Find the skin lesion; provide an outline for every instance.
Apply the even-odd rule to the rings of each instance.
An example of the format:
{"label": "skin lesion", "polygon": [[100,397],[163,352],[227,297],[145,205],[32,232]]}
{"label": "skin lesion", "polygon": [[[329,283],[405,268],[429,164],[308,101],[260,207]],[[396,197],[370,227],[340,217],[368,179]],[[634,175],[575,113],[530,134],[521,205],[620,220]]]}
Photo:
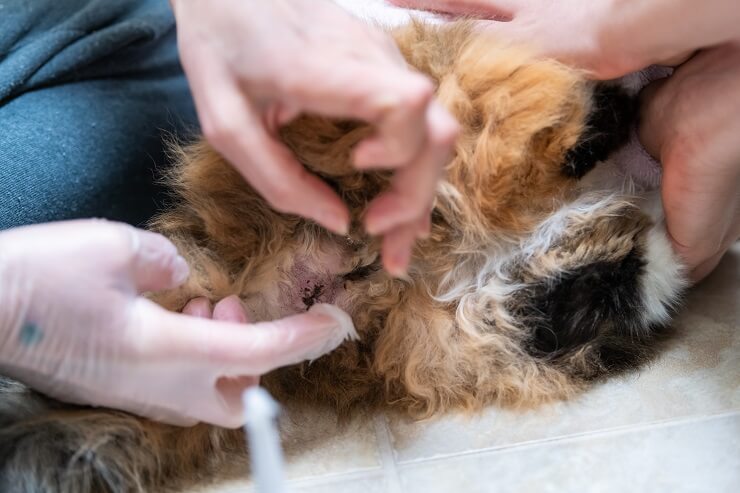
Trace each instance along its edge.
{"label": "skin lesion", "polygon": [[307,287],[303,289],[304,296],[301,298],[307,310],[317,303],[324,291],[324,284],[316,283],[313,288]]}

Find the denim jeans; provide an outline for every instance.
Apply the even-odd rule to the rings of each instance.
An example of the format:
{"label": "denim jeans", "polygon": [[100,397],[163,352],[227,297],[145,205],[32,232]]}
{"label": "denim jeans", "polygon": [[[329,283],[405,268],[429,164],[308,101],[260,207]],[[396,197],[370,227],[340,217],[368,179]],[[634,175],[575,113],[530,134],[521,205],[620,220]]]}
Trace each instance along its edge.
{"label": "denim jeans", "polygon": [[137,224],[145,222],[161,204],[164,194],[157,178],[167,166],[165,141],[168,135],[184,136],[197,130],[197,120],[189,89],[178,59],[174,22],[167,0],[0,0],[0,230],[25,224],[84,217],[101,217]]}

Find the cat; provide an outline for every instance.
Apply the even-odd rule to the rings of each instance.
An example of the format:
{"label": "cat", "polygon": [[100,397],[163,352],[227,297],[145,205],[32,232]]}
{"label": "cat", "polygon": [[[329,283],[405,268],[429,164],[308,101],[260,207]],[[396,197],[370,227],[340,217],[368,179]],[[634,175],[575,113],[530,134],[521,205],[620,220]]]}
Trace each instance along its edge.
{"label": "cat", "polygon": [[[238,294],[253,321],[271,320],[307,310],[316,303],[333,303],[350,313],[359,336],[321,359],[270,373],[261,381],[279,400],[297,405],[328,405],[342,415],[383,408],[421,418],[455,410],[475,411],[489,405],[525,408],[576,395],[600,379],[640,366],[658,351],[685,286],[684,271],[658,218],[648,212],[644,201],[602,181],[597,168],[608,169],[610,156],[628,143],[637,114],[635,96],[621,84],[590,82],[582,72],[490,38],[463,21],[440,26],[417,22],[393,32],[408,63],[430,77],[437,86],[437,98],[459,121],[462,131],[435,198],[430,236],[416,245],[407,278],[393,278],[381,268],[378,239],[366,235],[360,221],[367,204],[389,183],[389,172],[357,172],[350,163],[352,147],[374,130],[364,123],[303,115],[280,130],[282,139],[306,168],[328,182],[349,206],[354,221],[347,236],[333,234],[306,219],[274,211],[204,139],[176,150],[176,164],[167,178],[175,200],[150,226],[172,240],[193,268],[189,281],[179,289],[151,294],[152,299],[171,310],[181,310],[190,299],[201,296],[216,300]],[[76,407],[59,403],[6,379],[0,387],[0,488],[4,491],[161,491],[224,475],[229,466],[246,467],[242,432],[204,425],[182,428],[155,423],[117,411]]]}

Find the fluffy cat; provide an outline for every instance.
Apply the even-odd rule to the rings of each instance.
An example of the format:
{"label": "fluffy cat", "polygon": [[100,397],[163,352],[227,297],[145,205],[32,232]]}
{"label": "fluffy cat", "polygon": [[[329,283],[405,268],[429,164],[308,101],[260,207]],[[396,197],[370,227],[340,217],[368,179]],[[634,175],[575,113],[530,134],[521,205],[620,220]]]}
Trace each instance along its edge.
{"label": "fluffy cat", "polygon": [[[180,149],[169,179],[176,199],[151,225],[173,240],[194,269],[183,288],[151,296],[168,309],[179,310],[193,297],[202,296],[215,300],[237,293],[254,321],[274,319],[305,310],[316,303],[335,303],[350,314],[360,337],[314,362],[276,371],[263,379],[263,384],[282,401],[328,405],[342,413],[383,407],[423,418],[455,409],[474,410],[490,404],[523,407],[572,396],[598,379],[638,366],[655,352],[684,286],[682,270],[660,225],[634,196],[623,195],[603,178],[610,154],[627,144],[636,115],[634,97],[618,83],[591,83],[579,72],[554,61],[534,59],[525,51],[474,33],[466,23],[434,26],[415,23],[394,33],[408,62],[436,82],[438,98],[459,121],[463,129],[434,202],[431,237],[417,244],[407,279],[393,279],[380,268],[378,240],[363,233],[359,219],[370,200],[389,183],[387,172],[359,173],[350,165],[350,150],[373,130],[362,123],[303,116],[282,129],[282,139],[309,170],[329,182],[350,207],[354,220],[349,236],[337,236],[304,219],[273,211],[204,140]],[[185,429],[158,424],[120,412],[67,406],[39,395],[12,381],[0,386],[0,488],[4,491],[160,491],[223,474],[228,466],[245,464],[242,432],[201,425]]]}

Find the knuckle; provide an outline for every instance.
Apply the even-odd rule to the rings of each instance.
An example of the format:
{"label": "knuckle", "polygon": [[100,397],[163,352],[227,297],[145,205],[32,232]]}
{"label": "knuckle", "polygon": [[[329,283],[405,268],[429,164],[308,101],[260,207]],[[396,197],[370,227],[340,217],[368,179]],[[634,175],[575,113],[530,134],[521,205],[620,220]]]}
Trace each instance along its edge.
{"label": "knuckle", "polygon": [[456,141],[460,133],[460,126],[455,119],[450,116],[442,119],[433,129],[431,133],[431,139],[433,143],[441,147],[451,147]]}
{"label": "knuckle", "polygon": [[425,110],[431,100],[434,93],[434,89],[430,81],[425,77],[415,74],[409,82],[401,95],[400,102],[400,106],[407,108],[414,112],[420,112]]}
{"label": "knuckle", "polygon": [[[304,66],[302,67],[298,67],[291,70],[277,81],[276,86],[278,90],[283,96],[287,96],[295,100],[302,100],[308,95],[307,93],[310,87],[309,83],[307,81],[311,79],[307,75],[312,72],[309,67]],[[302,74],[302,76],[298,76],[297,74]]]}
{"label": "knuckle", "polygon": [[406,90],[403,96],[403,99],[407,105],[416,109],[419,109],[427,106],[433,95],[434,89],[432,83],[427,77],[417,73],[413,73],[406,86]]}
{"label": "knuckle", "polygon": [[212,115],[202,118],[201,126],[203,134],[209,142],[218,147],[234,139],[238,134],[237,128],[230,124],[227,119]]}

